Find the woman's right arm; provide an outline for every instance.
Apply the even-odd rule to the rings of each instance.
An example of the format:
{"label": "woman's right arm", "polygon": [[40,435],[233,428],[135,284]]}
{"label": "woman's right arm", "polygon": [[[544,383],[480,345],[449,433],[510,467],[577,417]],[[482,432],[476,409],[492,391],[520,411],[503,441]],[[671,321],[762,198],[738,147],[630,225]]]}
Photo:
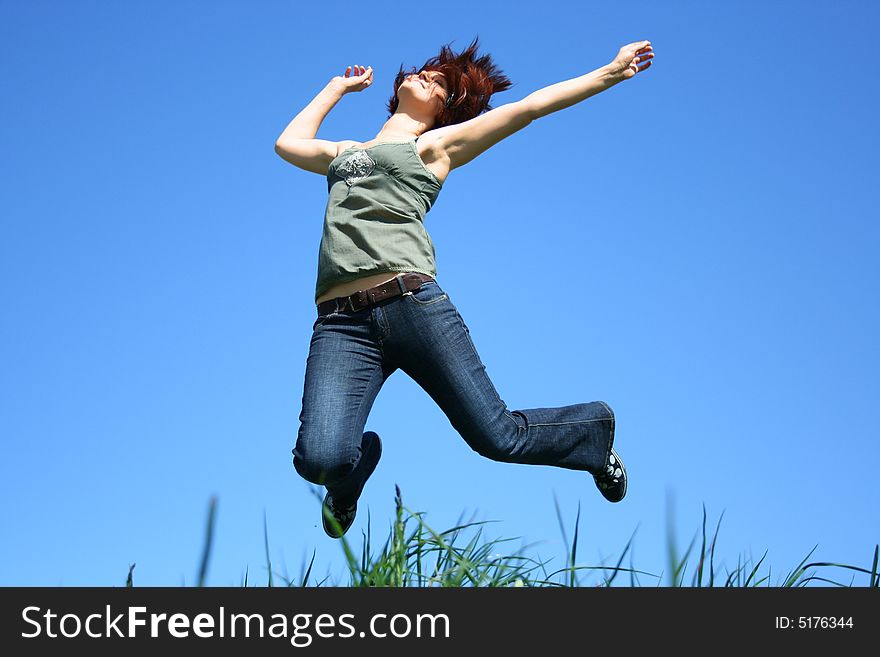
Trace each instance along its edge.
{"label": "woman's right arm", "polygon": [[[351,67],[347,67],[344,76],[335,76],[316,96],[288,125],[276,141],[275,152],[285,160],[305,170],[326,175],[330,163],[337,155],[339,143],[315,138],[317,131],[327,114],[345,94],[351,91],[360,91],[372,82],[372,69],[367,69],[365,73],[349,77]],[[366,69],[356,66],[355,72]]]}

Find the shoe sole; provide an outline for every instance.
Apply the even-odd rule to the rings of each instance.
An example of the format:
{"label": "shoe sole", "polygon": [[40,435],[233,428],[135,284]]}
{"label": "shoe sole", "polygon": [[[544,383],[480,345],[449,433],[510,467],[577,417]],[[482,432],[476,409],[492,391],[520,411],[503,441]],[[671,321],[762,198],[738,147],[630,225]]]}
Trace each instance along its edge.
{"label": "shoe sole", "polygon": [[616,502],[622,501],[625,496],[627,492],[628,484],[628,477],[625,465],[619,455],[615,450],[614,454],[616,459],[619,463],[624,476],[623,479],[623,489],[620,498]]}
{"label": "shoe sole", "polygon": [[622,481],[623,485],[622,493],[618,499],[611,500],[606,497],[602,489],[597,487],[604,498],[611,503],[617,503],[623,500],[626,495],[628,486],[628,478],[626,468],[624,463],[617,452],[612,448],[611,452],[613,453],[615,459],[619,464],[624,476]]}

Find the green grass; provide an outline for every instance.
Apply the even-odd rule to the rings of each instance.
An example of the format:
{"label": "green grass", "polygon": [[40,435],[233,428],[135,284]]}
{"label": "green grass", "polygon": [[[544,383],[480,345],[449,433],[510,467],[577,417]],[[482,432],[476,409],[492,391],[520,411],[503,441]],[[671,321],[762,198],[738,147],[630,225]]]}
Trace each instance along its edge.
{"label": "green grass", "polygon": [[[486,521],[460,523],[442,532],[434,531],[423,519],[424,512],[414,513],[403,504],[399,487],[395,486],[395,517],[389,534],[380,550],[374,550],[369,513],[359,557],[346,535],[339,539],[346,561],[349,577],[348,587],[413,587],[446,586],[452,587],[643,586],[706,587],[805,586],[812,581],[821,581],[840,586],[880,587],[878,575],[879,545],[874,546],[871,569],[830,562],[807,562],[816,545],[798,565],[775,584],[771,584],[769,566],[764,576],[760,570],[767,553],[755,564],[738,558],[734,571],[716,572],[714,557],[721,519],[716,526],[707,551],[706,510],[704,504],[700,548],[692,573],[688,576],[688,561],[697,539],[696,535],[683,555],[678,555],[670,522],[667,527],[668,572],[655,574],[633,568],[631,552],[632,535],[614,565],[576,565],[580,514],[579,504],[570,545],[558,501],[554,500],[557,516],[567,550],[564,568],[547,572],[546,563],[523,555],[529,544],[504,557],[495,547],[514,538],[480,541]],[[210,558],[217,501],[213,496],[209,504],[205,541],[196,585],[204,586]],[[314,551],[310,562],[296,581],[277,575],[284,586],[341,586],[334,582],[316,581],[312,574],[315,557]],[[849,584],[816,575],[814,570],[830,568],[852,571]],[[268,527],[264,514],[264,539],[266,556],[267,586],[277,586],[270,557]],[[133,587],[133,563],[129,568],[126,586]],[[466,529],[474,533],[466,542],[461,536]],[[250,586],[246,571],[241,586]],[[322,495],[315,491],[320,510]],[[629,553],[629,566],[622,566]]]}

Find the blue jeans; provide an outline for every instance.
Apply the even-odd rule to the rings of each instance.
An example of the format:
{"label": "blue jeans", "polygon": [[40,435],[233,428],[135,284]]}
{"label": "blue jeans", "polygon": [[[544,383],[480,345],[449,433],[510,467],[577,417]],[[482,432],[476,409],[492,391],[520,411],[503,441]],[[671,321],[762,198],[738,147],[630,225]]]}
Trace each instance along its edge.
{"label": "blue jeans", "polygon": [[367,480],[360,465],[366,419],[383,384],[399,367],[433,398],[455,429],[475,452],[495,461],[554,466],[597,474],[607,461],[613,443],[615,424],[613,411],[602,400],[560,407],[509,410],[493,385],[471,339],[468,328],[446,292],[434,281],[427,281],[411,293],[387,299],[365,309],[338,311],[318,316],[314,324],[307,362],[299,430],[292,462],[299,475],[312,483],[324,485],[339,504],[351,504],[358,499]]}

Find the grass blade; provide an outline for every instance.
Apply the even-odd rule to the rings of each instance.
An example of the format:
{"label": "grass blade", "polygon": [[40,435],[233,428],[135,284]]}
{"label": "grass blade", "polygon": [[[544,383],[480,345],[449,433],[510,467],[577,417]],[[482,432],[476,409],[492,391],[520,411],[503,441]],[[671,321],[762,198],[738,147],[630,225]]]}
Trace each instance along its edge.
{"label": "grass blade", "polygon": [[209,501],[209,508],[205,541],[197,582],[197,587],[203,587],[206,579],[208,565],[213,539],[214,524],[217,502],[217,496],[212,496]]}

